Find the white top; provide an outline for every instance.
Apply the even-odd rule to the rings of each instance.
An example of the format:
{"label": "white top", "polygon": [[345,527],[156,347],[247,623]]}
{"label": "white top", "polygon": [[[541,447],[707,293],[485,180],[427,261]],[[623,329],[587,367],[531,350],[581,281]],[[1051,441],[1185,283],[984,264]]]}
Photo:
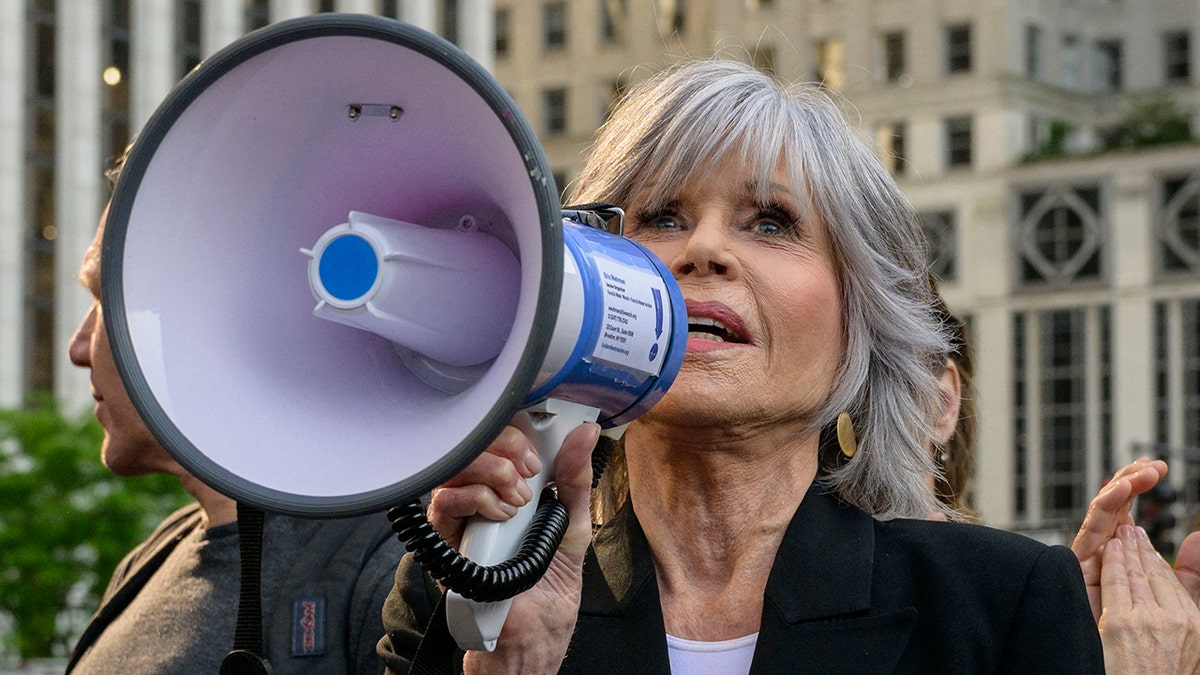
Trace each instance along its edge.
{"label": "white top", "polygon": [[675,674],[692,675],[729,675],[749,672],[758,637],[757,633],[724,641],[693,641],[666,634],[671,672]]}

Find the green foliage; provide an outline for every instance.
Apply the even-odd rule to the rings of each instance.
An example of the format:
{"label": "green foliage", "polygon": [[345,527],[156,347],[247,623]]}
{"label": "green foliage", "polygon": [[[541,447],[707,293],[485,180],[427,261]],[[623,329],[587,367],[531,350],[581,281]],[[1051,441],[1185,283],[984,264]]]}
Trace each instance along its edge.
{"label": "green foliage", "polygon": [[1164,96],[1157,96],[1140,100],[1131,107],[1109,140],[1109,147],[1114,148],[1139,148],[1162,144],[1175,143],[1191,140],[1188,113],[1179,107],[1174,100]]}
{"label": "green foliage", "polygon": [[1047,137],[1038,147],[1024,157],[1024,161],[1033,161],[1065,157],[1068,153],[1066,142],[1073,131],[1073,127],[1068,123],[1062,120],[1055,119],[1050,122]]}
{"label": "green foliage", "polygon": [[24,659],[63,655],[68,651],[81,619],[92,614],[115,566],[123,556],[145,537],[164,516],[189,500],[176,479],[160,475],[131,479],[114,476],[100,462],[99,451],[103,430],[90,414],[71,420],[60,413],[52,398],[38,397],[23,409],[0,409],[0,615],[7,615],[13,629],[0,640],[0,653]]}
{"label": "green foliage", "polygon": [[[1189,112],[1166,95],[1140,98],[1129,106],[1118,124],[1097,130],[1100,137],[1100,147],[1089,153],[1128,149],[1135,149],[1167,144],[1190,142],[1197,139],[1190,129]],[[1021,161],[1032,162],[1061,158],[1072,155],[1066,143],[1074,130],[1070,124],[1062,120],[1054,120],[1050,123],[1047,136],[1038,147],[1024,155]]]}

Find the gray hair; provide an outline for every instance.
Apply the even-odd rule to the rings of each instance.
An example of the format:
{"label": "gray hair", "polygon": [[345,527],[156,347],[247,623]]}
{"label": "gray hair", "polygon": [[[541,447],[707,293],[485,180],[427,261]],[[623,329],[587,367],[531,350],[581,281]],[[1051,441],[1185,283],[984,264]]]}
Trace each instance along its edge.
{"label": "gray hair", "polygon": [[933,311],[934,293],[928,280],[926,244],[915,212],[869,146],[858,137],[835,102],[818,85],[807,83],[786,85],[740,62],[714,59],[683,62],[632,88],[598,133],[590,155],[571,193],[573,203],[604,201],[627,207],[638,190],[652,189],[647,201],[662,204],[691,180],[729,155],[741,160],[757,174],[756,184],[766,190],[782,156],[787,168],[791,190],[801,207],[813,208],[828,231],[842,293],[846,346],[832,392],[811,421],[807,431],[828,431],[842,411],[850,414],[858,440],[858,452],[848,462],[834,444],[822,443],[818,479],[842,498],[879,518],[909,517],[924,518],[937,511],[956,516],[934,498],[924,479],[937,471],[923,445],[931,437],[932,421],[941,407],[936,376],[948,350],[948,340]]}

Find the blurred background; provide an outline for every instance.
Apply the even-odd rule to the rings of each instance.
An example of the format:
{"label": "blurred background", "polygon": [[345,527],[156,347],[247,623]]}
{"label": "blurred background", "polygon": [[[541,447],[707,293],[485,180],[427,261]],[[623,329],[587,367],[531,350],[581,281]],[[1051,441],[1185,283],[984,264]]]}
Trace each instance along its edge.
{"label": "blurred background", "polygon": [[843,99],[850,119],[873,143],[923,218],[940,286],[952,309],[967,321],[975,355],[979,432],[971,502],[989,525],[1069,544],[1091,497],[1115,469],[1138,455],[1160,456],[1170,462],[1169,486],[1144,504],[1151,535],[1168,556],[1184,533],[1196,528],[1200,488],[1200,2],[1188,0],[0,0],[0,409],[0,672],[59,672],[62,662],[36,659],[61,656],[90,612],[117,559],[183,497],[169,482],[113,480],[99,464],[87,373],[70,365],[65,345],[91,302],[75,275],[110,190],[103,174],[177,82],[207,56],[245,33],[282,19],[322,12],[366,12],[407,21],[451,40],[490,70],[513,97],[540,136],[560,189],[573,181],[597,127],[623,89],[679,58],[716,55],[742,60],[787,80],[818,80]]}

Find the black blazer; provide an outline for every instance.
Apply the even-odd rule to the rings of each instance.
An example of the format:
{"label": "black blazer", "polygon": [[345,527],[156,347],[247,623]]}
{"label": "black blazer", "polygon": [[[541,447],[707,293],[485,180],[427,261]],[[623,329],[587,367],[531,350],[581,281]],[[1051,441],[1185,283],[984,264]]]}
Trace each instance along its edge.
{"label": "black blazer", "polygon": [[[1098,632],[1089,607],[1078,561],[1066,547],[1050,547],[1023,536],[978,526],[915,520],[878,521],[813,485],[786,531],[766,586],[761,627],[750,673],[1103,673],[1103,660]],[[596,535],[585,563],[582,602],[578,625],[561,673],[669,673],[669,659],[655,573],[649,546],[629,504]],[[412,576],[420,570],[407,555],[383,614],[388,633],[379,648],[391,671],[405,673],[437,600],[432,582]]]}

